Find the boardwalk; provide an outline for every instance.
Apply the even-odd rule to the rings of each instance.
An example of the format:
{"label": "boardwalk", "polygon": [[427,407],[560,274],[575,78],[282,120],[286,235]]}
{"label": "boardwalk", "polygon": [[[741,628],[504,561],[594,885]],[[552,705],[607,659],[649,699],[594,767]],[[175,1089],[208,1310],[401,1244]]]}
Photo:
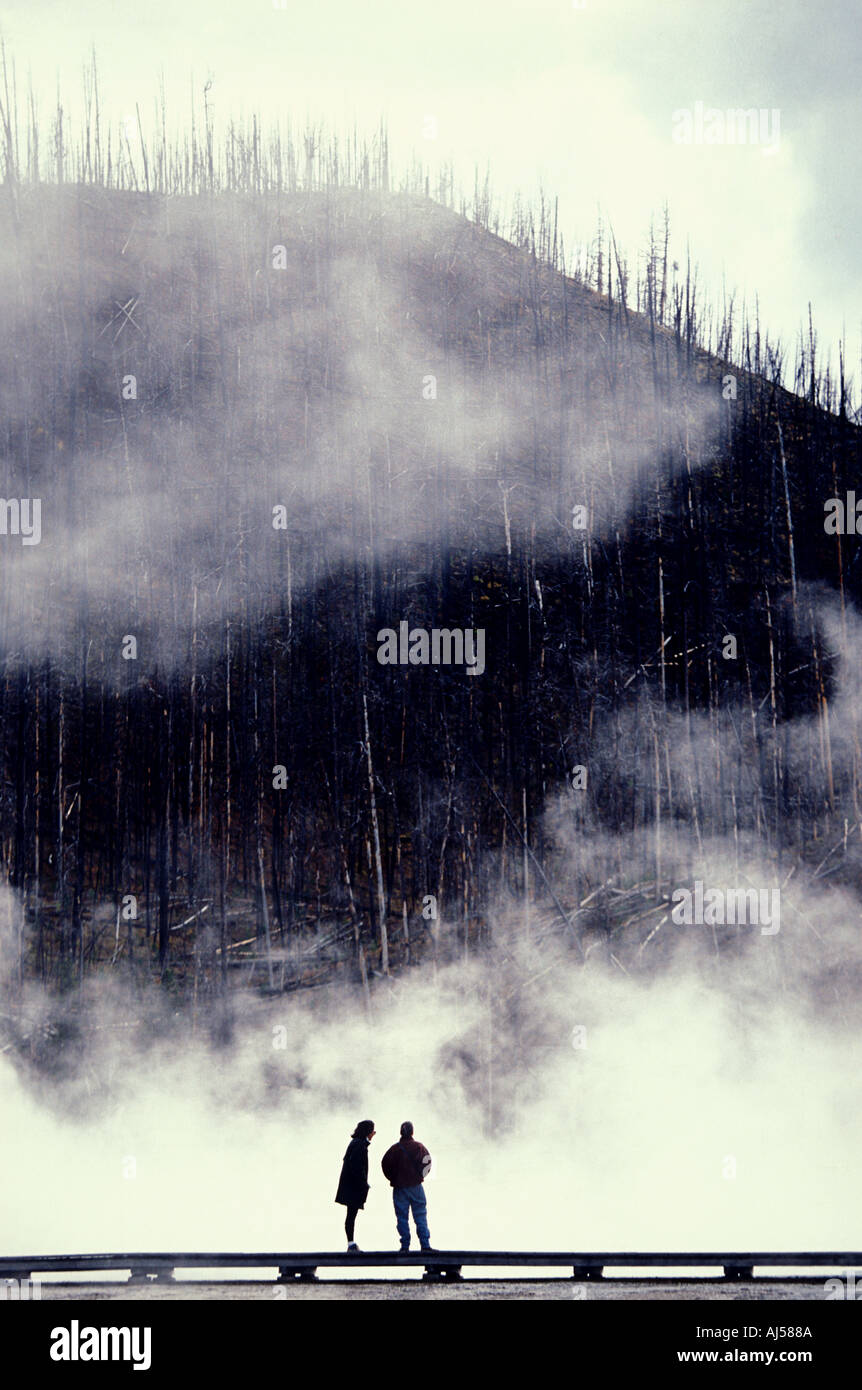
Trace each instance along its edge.
{"label": "boardwalk", "polygon": [[854,1271],[848,1295],[846,1279],[840,1296],[854,1298],[857,1272],[862,1271],[862,1251],[661,1252],[453,1251],[399,1253],[388,1251],[348,1255],[342,1252],[143,1252],[0,1256],[0,1279],[41,1281],[42,1299],[290,1299],[450,1297],[454,1298],[631,1299],[821,1299],[839,1296],[844,1272]]}

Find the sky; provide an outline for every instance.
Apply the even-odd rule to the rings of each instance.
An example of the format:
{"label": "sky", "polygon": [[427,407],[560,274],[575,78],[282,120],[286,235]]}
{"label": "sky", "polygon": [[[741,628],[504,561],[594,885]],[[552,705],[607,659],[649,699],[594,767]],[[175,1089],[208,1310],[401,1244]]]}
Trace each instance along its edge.
{"label": "sky", "polygon": [[[397,0],[303,0],[153,0],[133,6],[123,0],[1,0],[0,25],[22,85],[30,75],[41,111],[50,113],[58,83],[71,108],[89,50],[95,45],[106,112],[118,124],[136,109],[152,110],[161,73],[174,111],[188,111],[191,90],[200,98],[207,79],[216,121],[257,109],[266,121],[310,116],[337,130],[354,124],[370,129],[386,118],[396,165],[403,168],[413,152],[432,165],[450,158],[469,189],[476,165],[489,170],[501,204],[541,187],[559,199],[561,229],[568,248],[592,241],[600,212],[633,262],[645,252],[651,217],[659,224],[666,201],[670,210],[673,255],[684,260],[687,244],[716,303],[725,289],[760,309],[761,320],[792,354],[811,301],[822,348],[846,335],[848,367],[859,383],[862,342],[862,261],[860,257],[862,40],[855,0],[824,0],[815,7],[800,0],[730,0],[719,7],[679,0],[440,0],[426,7]],[[769,113],[770,141],[740,143],[675,142],[674,113],[697,108],[755,109]]]}

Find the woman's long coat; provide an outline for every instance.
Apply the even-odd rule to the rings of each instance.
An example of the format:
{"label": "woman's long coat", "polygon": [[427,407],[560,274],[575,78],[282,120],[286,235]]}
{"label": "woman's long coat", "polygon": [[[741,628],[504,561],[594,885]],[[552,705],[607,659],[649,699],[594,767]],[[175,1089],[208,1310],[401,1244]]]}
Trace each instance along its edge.
{"label": "woman's long coat", "polygon": [[369,1140],[365,1138],[356,1138],[351,1141],[344,1156],[335,1202],[342,1205],[363,1208],[370,1187],[367,1181]]}

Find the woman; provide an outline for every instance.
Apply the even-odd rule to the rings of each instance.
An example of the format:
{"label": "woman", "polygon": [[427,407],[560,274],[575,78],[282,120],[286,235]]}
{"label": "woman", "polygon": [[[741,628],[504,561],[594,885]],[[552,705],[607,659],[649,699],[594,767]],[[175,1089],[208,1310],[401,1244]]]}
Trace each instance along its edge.
{"label": "woman", "polygon": [[344,1156],[335,1202],[347,1208],[345,1223],[348,1252],[360,1252],[354,1240],[355,1222],[358,1210],[363,1209],[369,1189],[367,1180],[368,1168],[368,1147],[375,1133],[374,1122],[365,1119],[358,1124],[351,1137],[351,1141]]}

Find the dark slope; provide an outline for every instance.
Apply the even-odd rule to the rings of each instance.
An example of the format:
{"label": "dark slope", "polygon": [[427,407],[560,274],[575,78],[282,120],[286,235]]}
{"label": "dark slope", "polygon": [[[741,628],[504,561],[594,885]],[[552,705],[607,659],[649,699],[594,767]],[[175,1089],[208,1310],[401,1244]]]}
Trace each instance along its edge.
{"label": "dark slope", "polygon": [[[42,498],[42,543],[0,536],[4,870],[24,905],[27,966],[53,978],[114,953],[113,927],[122,894],[138,895],[140,920],[122,927],[118,957],[184,961],[197,932],[197,970],[217,987],[216,945],[260,930],[260,864],[274,930],[290,934],[299,919],[336,919],[373,956],[382,946],[368,755],[369,745],[391,954],[429,948],[421,902],[431,893],[468,945],[483,938],[494,891],[523,891],[523,828],[569,909],[614,873],[634,883],[649,874],[658,900],[671,881],[637,837],[660,819],[688,835],[746,833],[766,856],[811,854],[857,807],[860,767],[854,750],[835,764],[821,725],[833,697],[835,644],[824,639],[816,592],[857,596],[857,538],[825,535],[822,504],[859,477],[860,431],[853,424],[699,349],[683,285],[668,293],[664,325],[537,262],[534,256],[428,201],[376,192],[170,198],[69,187],[23,190],[0,211],[0,448],[5,498]],[[376,632],[399,624],[484,629],[488,667],[479,678],[454,669],[380,666]],[[571,829],[636,837],[571,868],[551,854],[561,819],[543,815],[559,794]],[[686,777],[673,760],[702,715],[716,753]],[[606,931],[611,907],[592,897],[592,929]],[[566,793],[573,765],[589,769],[586,792]],[[794,752],[780,730],[787,723],[811,739]],[[575,505],[587,506],[587,530],[572,529]],[[137,660],[122,659],[125,636],[137,637]],[[286,789],[272,789],[273,766],[286,768]],[[737,638],[737,658],[722,658],[725,635]],[[287,529],[272,528],[277,505],[286,507]]]}

